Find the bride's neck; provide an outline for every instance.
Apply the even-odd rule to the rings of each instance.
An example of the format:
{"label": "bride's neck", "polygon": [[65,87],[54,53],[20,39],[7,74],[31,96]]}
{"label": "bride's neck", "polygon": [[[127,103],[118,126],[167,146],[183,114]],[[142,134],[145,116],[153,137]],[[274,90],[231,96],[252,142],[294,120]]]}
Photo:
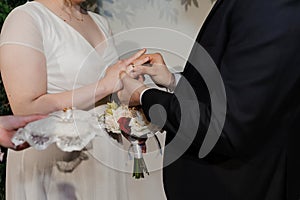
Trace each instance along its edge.
{"label": "bride's neck", "polygon": [[71,0],[73,1],[65,0],[35,0],[38,2],[45,5],[43,6],[45,6],[62,19],[66,22],[71,23],[78,23],[76,24],[83,22],[85,17],[84,15],[87,13],[84,8],[83,10],[81,7],[81,3],[85,1],[83,0]]}
{"label": "bride's neck", "polygon": [[70,11],[72,10],[81,11],[81,3],[85,1],[82,0],[34,0],[41,3],[42,3],[46,5],[51,5],[56,4],[56,6],[62,9],[68,10]]}

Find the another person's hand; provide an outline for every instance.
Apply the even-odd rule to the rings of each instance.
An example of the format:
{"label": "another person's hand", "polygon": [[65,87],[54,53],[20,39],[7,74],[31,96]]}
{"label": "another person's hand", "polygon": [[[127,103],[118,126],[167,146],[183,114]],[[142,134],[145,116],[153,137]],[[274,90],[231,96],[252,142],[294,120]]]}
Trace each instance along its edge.
{"label": "another person's hand", "polygon": [[142,49],[129,58],[121,60],[106,69],[105,75],[103,78],[104,81],[102,82],[104,83],[106,88],[112,93],[119,91],[122,87],[123,86],[119,76],[121,71],[126,71],[130,65],[131,67],[133,62],[133,61],[138,60],[142,64],[148,61],[149,59],[150,58],[146,57],[141,58],[141,56],[147,51],[144,49]]}
{"label": "another person's hand", "polygon": [[132,106],[140,105],[140,96],[143,91],[148,88],[141,82],[143,82],[142,78],[139,80],[133,78],[125,72],[124,71],[120,73],[120,78],[123,84],[123,89],[118,92],[118,96],[121,102],[124,104]]}
{"label": "another person's hand", "polygon": [[16,150],[22,150],[30,146],[27,144],[29,143],[25,143],[16,147],[15,146],[11,141],[12,138],[18,128],[20,128],[24,127],[27,123],[41,119],[45,117],[44,115],[38,115],[18,116],[14,116],[10,115],[8,116],[0,116],[0,145],[4,147],[9,148]]}
{"label": "another person's hand", "polygon": [[[151,79],[155,82],[154,83],[161,87],[172,89],[175,87],[175,79],[174,75],[170,72],[165,63],[161,54],[157,53],[155,54],[145,54],[141,56],[138,60],[134,61],[135,68],[133,69],[134,73],[132,73],[136,76],[147,74],[150,75]],[[147,66],[143,65],[143,62],[141,65],[140,59],[143,59],[148,57],[149,59],[149,65]]]}

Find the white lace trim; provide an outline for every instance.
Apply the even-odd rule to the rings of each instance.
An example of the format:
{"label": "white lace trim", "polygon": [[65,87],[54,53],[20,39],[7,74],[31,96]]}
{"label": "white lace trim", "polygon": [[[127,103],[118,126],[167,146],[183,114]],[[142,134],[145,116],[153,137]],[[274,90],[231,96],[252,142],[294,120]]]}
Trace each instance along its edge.
{"label": "white lace trim", "polygon": [[68,152],[75,151],[79,151],[83,149],[94,137],[99,136],[103,136],[103,134],[106,134],[105,130],[102,126],[98,121],[98,117],[99,113],[93,113],[86,111],[73,109],[69,109],[64,111],[58,111],[50,114],[49,117],[27,124],[25,127],[18,130],[12,140],[15,145],[19,145],[25,142],[27,142],[33,147],[38,150],[42,150],[47,148],[51,143],[56,143],[57,147],[64,151]]}

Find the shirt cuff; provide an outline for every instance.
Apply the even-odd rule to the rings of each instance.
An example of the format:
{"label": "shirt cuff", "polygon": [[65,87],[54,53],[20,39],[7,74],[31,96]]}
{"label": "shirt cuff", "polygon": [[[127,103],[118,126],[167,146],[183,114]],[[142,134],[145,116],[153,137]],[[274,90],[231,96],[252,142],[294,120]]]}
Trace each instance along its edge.
{"label": "shirt cuff", "polygon": [[173,73],[174,79],[174,83],[173,83],[167,88],[166,88],[168,92],[173,92],[175,89],[178,83],[182,76],[180,73]]}
{"label": "shirt cuff", "polygon": [[152,88],[147,88],[143,90],[140,94],[140,105],[142,105],[142,97],[145,92],[150,89]]}
{"label": "shirt cuff", "polygon": [[174,73],[175,81],[177,87],[177,85],[182,76],[181,73]]}
{"label": "shirt cuff", "polygon": [[[182,76],[181,73],[174,73],[175,83],[175,87],[176,87],[178,83]],[[145,92],[150,89],[152,88],[147,88],[143,90],[140,95],[140,105],[142,105],[142,97]]]}

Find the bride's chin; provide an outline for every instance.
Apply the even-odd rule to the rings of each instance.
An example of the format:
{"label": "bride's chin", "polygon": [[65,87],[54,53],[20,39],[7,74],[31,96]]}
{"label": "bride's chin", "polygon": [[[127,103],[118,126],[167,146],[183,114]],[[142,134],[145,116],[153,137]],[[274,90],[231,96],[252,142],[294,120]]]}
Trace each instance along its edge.
{"label": "bride's chin", "polygon": [[71,3],[78,4],[85,2],[87,0],[70,0],[73,2]]}
{"label": "bride's chin", "polygon": [[66,5],[78,5],[84,2],[86,2],[86,0],[63,0],[63,3],[64,1]]}

